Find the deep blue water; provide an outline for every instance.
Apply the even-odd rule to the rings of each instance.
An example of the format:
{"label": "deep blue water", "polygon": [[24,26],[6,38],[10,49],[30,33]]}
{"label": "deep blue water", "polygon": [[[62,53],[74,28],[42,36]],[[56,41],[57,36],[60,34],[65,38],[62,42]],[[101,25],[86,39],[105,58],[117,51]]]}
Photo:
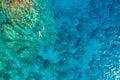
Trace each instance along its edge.
{"label": "deep blue water", "polygon": [[[32,28],[26,28],[24,30],[20,27],[26,26],[28,27],[27,22],[24,22],[20,24],[9,19],[9,15],[8,14],[8,18],[4,17],[4,18],[1,17],[5,16],[0,8],[0,28],[1,26],[0,33],[0,38],[1,36],[0,42],[1,46],[0,55],[0,80],[120,80],[120,0],[48,0],[44,1],[40,0],[36,0],[35,2],[39,17],[38,21],[34,23],[34,18],[32,21],[32,17],[36,17],[36,16],[29,17],[25,16],[31,22],[29,22]],[[5,28],[13,26],[14,25],[16,26],[12,27],[17,33],[14,34],[14,31],[11,31],[11,28]],[[17,39],[20,32],[24,38]],[[40,37],[39,41],[34,34],[38,33],[38,37]],[[51,1],[50,5],[46,3]],[[13,42],[16,38],[17,42]],[[48,5],[49,8],[45,6]],[[25,47],[23,50],[23,45]],[[42,3],[38,3],[41,1]],[[22,42],[23,39],[25,40]],[[1,1],[0,4],[1,7]],[[10,20],[12,21],[6,21]],[[28,41],[28,43],[25,42]],[[53,16],[48,16],[51,15]]]}
{"label": "deep blue water", "polygon": [[68,65],[66,70],[66,67],[61,66],[60,70],[64,71],[63,72],[60,80],[120,80],[120,14],[120,1],[118,0],[58,0],[54,0],[54,4],[53,2],[54,7],[55,17],[57,30],[58,32],[58,38],[55,47],[59,47],[60,51],[57,50],[60,55],[61,53],[63,58],[64,57],[65,58],[64,62]]}

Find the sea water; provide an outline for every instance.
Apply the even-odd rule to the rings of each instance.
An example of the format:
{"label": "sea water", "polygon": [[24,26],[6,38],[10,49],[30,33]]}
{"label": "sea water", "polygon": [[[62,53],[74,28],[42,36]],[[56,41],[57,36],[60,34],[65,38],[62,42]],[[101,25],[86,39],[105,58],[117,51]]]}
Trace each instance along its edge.
{"label": "sea water", "polygon": [[0,80],[120,80],[120,14],[120,0],[1,0],[0,3]]}

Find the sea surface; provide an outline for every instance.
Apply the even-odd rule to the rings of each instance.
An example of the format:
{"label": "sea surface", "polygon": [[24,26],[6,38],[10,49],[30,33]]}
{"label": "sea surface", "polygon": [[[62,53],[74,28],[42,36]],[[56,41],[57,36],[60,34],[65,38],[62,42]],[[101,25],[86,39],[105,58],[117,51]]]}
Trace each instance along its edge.
{"label": "sea surface", "polygon": [[120,0],[0,0],[0,80],[120,80]]}

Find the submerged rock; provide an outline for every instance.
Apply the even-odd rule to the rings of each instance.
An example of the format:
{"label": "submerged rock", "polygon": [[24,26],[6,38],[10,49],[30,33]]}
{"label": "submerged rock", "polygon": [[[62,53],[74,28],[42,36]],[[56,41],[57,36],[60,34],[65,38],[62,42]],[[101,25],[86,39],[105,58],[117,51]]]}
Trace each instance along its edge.
{"label": "submerged rock", "polygon": [[[0,53],[2,56],[0,56],[0,59],[3,59],[3,60],[0,61],[1,66],[0,69],[0,73],[1,71],[6,72],[6,70],[9,74],[9,69],[8,71],[7,67],[10,67],[10,65],[4,62],[7,61],[9,62],[9,56],[11,59],[11,65],[16,64],[20,64],[21,68],[22,66],[24,67],[28,65],[33,56],[34,56],[38,53],[37,48],[49,47],[55,43],[56,33],[54,24],[53,13],[51,9],[49,7],[50,2],[49,0],[45,2],[45,1],[38,0],[40,3],[37,5],[35,1],[31,0],[1,0],[0,3],[0,8],[1,6],[0,12],[1,12],[0,14],[4,13],[2,16],[1,14],[0,18],[4,16],[4,18],[0,19],[0,27],[1,27],[0,32],[0,46],[1,48]],[[5,54],[8,54],[4,56],[3,55]],[[9,53],[10,55],[10,56],[8,55]],[[18,61],[17,63],[15,62]],[[41,9],[42,7],[42,11]],[[14,67],[13,65],[12,67]],[[15,59],[17,60],[14,60]],[[4,59],[5,58],[5,60]]]}

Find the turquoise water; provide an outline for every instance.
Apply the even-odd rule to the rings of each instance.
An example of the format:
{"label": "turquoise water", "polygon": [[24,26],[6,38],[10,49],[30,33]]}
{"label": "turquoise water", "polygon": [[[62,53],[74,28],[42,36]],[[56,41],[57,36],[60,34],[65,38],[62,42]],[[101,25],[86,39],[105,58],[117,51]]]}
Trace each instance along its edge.
{"label": "turquoise water", "polygon": [[[22,8],[19,5],[20,11],[16,10],[2,7],[2,1],[0,1],[0,40],[0,80],[120,80],[120,14],[120,0],[62,0],[33,0],[34,6],[32,10],[26,7],[26,9]],[[5,1],[7,0],[2,0]],[[15,12],[20,12],[18,13]]]}

